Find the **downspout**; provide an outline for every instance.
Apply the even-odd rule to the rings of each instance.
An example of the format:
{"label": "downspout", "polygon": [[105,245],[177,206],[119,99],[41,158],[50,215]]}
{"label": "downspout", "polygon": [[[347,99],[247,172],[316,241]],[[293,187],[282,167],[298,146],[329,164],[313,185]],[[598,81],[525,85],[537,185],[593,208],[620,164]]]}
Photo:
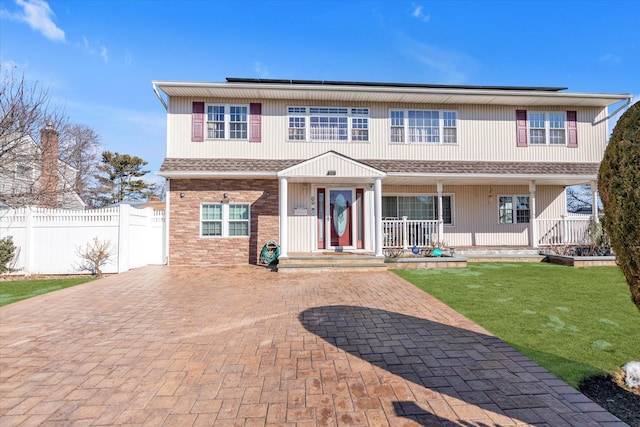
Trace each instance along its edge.
{"label": "downspout", "polygon": [[629,106],[632,100],[632,97],[628,98],[627,98],[625,103],[619,107],[613,112],[609,114],[604,118],[593,123],[596,124],[600,123],[604,121],[608,121],[609,119],[628,106]]}
{"label": "downspout", "polygon": [[168,107],[165,101],[158,91],[158,90],[155,84],[152,84],[153,89],[156,95],[166,110],[168,110]]}

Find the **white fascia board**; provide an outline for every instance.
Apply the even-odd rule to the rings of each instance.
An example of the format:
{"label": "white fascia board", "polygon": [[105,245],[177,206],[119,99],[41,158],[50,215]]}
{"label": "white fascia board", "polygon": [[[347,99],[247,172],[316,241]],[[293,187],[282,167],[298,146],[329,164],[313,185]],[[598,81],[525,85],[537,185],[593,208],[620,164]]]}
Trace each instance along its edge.
{"label": "white fascia board", "polygon": [[[368,94],[372,96],[384,94],[392,97],[395,93],[400,98],[406,95],[432,95],[445,97],[441,102],[452,103],[468,103],[468,99],[461,99],[467,97],[493,97],[490,101],[482,101],[491,104],[512,104],[506,99],[513,98],[528,98],[522,105],[542,105],[547,100],[554,100],[560,105],[588,105],[601,106],[612,105],[630,98],[632,94],[617,94],[566,92],[546,92],[542,91],[479,89],[447,88],[386,87],[382,86],[326,86],[298,84],[228,83],[153,81],[154,85],[162,90],[169,96],[193,96],[193,89],[205,91],[201,94],[214,97],[217,90],[223,91],[234,90],[242,92],[242,97],[255,98],[270,98],[269,93],[279,92],[278,98],[307,99],[310,92],[321,92],[327,94],[327,99],[331,98],[330,93],[349,93],[355,95],[361,95]],[[284,92],[288,95],[283,97]]]}

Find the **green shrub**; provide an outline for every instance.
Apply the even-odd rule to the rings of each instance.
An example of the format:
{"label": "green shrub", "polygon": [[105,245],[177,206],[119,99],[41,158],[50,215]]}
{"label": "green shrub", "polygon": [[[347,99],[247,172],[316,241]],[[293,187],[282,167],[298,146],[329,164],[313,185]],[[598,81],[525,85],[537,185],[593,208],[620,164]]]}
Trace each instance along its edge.
{"label": "green shrub", "polygon": [[15,252],[17,248],[14,244],[11,236],[8,236],[0,240],[0,274],[3,274],[12,270],[9,264],[14,258]]}
{"label": "green shrub", "polygon": [[604,209],[605,219],[604,226],[610,237],[611,243],[617,257],[618,263],[629,285],[633,302],[640,310],[640,103],[636,103],[625,112],[616,124],[599,170],[598,186]]}

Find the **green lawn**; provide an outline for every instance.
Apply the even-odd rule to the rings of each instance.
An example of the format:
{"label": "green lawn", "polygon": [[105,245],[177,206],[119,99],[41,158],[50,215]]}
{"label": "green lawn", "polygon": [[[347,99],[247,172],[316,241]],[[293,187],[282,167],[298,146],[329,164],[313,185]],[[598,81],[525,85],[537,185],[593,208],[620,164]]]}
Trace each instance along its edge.
{"label": "green lawn", "polygon": [[625,363],[640,358],[640,311],[632,304],[627,283],[617,267],[599,267],[573,268],[544,263],[470,263],[466,269],[419,269],[394,271],[399,275],[487,329],[576,388],[584,377],[605,372],[614,372]]}
{"label": "green lawn", "polygon": [[6,305],[11,303],[29,298],[38,295],[73,286],[88,282],[95,279],[90,277],[79,277],[75,278],[54,279],[34,280],[14,280],[0,281],[0,306]]}

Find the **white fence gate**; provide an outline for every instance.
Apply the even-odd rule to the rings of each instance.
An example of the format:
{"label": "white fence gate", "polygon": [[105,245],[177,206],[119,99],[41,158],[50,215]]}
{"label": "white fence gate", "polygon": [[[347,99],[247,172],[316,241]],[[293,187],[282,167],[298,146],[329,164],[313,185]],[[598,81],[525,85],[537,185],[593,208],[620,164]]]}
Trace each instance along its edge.
{"label": "white fence gate", "polygon": [[83,250],[96,238],[101,242],[110,242],[111,257],[102,269],[103,273],[118,273],[150,264],[166,264],[165,211],[155,211],[151,208],[135,209],[128,205],[122,205],[113,208],[75,211],[57,209],[25,208],[0,211],[0,239],[11,235],[17,250],[17,256],[13,268],[23,274],[75,274],[82,273],[78,267],[82,261],[77,254],[78,250]]}

